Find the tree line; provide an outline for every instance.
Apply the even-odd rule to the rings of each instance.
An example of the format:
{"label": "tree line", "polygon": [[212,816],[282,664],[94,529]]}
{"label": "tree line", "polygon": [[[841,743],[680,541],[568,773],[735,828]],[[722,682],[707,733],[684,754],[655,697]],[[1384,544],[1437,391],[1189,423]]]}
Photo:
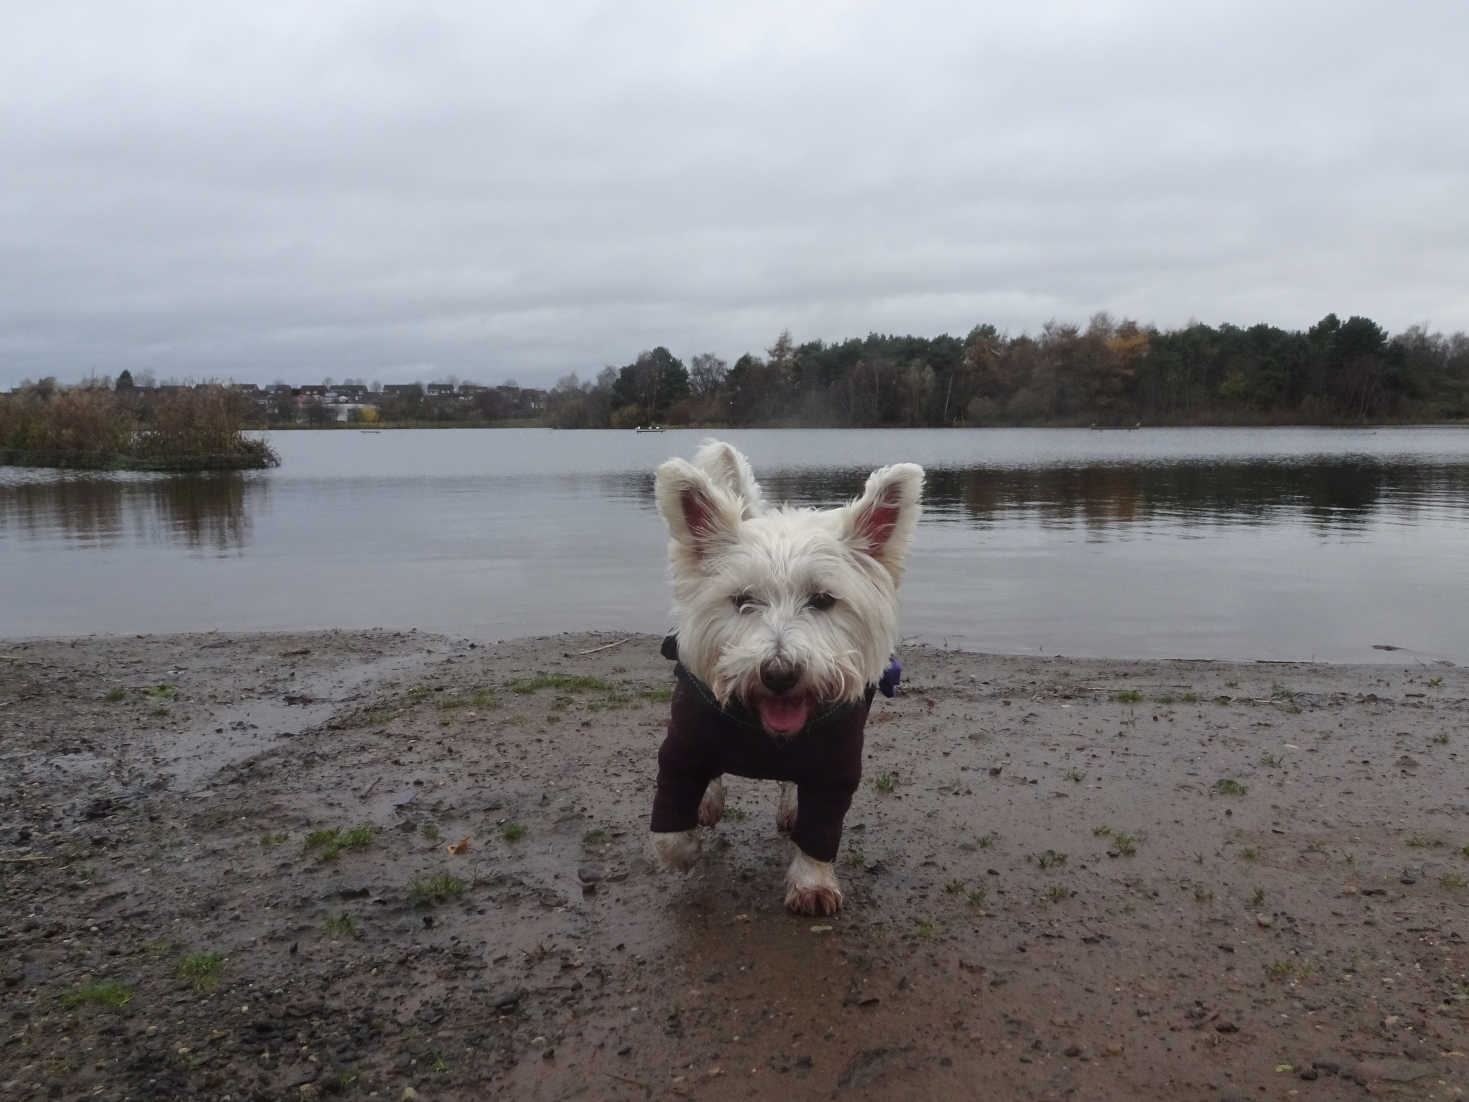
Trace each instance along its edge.
{"label": "tree line", "polygon": [[964,338],[872,334],[835,343],[795,343],[786,331],[762,355],[746,354],[731,364],[710,353],[695,355],[687,366],[661,345],[621,368],[607,367],[592,381],[566,376],[545,396],[545,420],[556,427],[629,427],[645,424],[821,427],[1335,423],[1469,419],[1469,337],[1460,331],[1448,337],[1417,325],[1393,336],[1369,318],[1328,315],[1304,332],[1276,327],[1194,324],[1166,331],[1099,313],[1085,327],[1051,322],[1036,335],[1008,336],[992,325],[978,325]]}

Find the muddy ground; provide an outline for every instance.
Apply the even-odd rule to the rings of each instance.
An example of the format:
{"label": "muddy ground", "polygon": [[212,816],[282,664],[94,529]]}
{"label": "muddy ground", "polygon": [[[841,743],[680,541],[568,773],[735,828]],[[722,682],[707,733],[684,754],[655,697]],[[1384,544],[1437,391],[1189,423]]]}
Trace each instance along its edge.
{"label": "muddy ground", "polygon": [[0,1094],[7,1098],[208,1099],[757,1098],[1214,1099],[1459,1098],[1469,1079],[1469,774],[1465,668],[1416,662],[1374,667],[1002,658],[908,647],[906,692],[873,707],[865,771],[839,861],[847,905],[833,920],[792,917],[781,906],[788,844],[775,833],[775,784],[731,780],[730,810],[688,879],[653,871],[644,831],[671,674],[653,638],[584,635],[481,646],[419,633],[204,635],[0,644],[0,981],[4,996]]}

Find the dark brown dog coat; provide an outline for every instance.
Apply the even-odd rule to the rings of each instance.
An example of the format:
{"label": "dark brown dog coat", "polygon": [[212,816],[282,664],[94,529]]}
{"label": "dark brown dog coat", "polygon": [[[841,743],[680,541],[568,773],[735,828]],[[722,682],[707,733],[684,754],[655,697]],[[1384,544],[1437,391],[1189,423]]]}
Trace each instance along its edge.
{"label": "dark brown dog coat", "polygon": [[876,687],[869,686],[862,700],[842,704],[815,718],[791,738],[772,738],[751,714],[738,707],[721,708],[711,691],[678,663],[667,733],[659,752],[659,769],[650,830],[660,833],[685,831],[697,826],[698,808],[709,781],[722,774],[794,782],[798,790],[798,811],[791,837],[805,854],[819,861],[833,862],[839,848],[843,819],[861,779],[864,728]]}

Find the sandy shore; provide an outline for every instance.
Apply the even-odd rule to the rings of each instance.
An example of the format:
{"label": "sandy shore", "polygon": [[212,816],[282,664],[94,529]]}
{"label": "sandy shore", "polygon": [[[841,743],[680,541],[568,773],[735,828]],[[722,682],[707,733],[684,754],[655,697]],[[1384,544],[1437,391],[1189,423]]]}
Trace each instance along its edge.
{"label": "sandy shore", "polygon": [[4,1098],[543,1098],[786,1097],[1054,1099],[1456,1098],[1469,1086],[1469,819],[1465,668],[1417,663],[1366,667],[1002,658],[910,647],[904,695],[874,704],[865,767],[840,861],[847,907],[828,922],[792,917],[780,904],[788,844],[774,831],[775,785],[733,779],[729,812],[688,879],[655,873],[645,855],[645,826],[671,674],[652,637],[566,636],[483,646],[414,632],[116,638],[0,644],[0,971],[6,1007],[0,1086]]}

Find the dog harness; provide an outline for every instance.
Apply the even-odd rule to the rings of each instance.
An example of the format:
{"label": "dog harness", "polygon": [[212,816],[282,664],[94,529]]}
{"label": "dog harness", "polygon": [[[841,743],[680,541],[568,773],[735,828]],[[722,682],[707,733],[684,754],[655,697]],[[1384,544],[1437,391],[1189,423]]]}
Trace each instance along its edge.
{"label": "dog harness", "polygon": [[[724,773],[796,783],[798,791],[798,811],[792,837],[803,852],[816,860],[830,862],[836,859],[844,818],[861,778],[864,728],[876,686],[869,686],[861,700],[841,703],[812,719],[796,736],[778,739],[768,734],[754,715],[741,706],[722,707],[710,689],[678,662],[667,733],[659,752],[659,769],[650,829],[659,833],[685,831],[697,826],[699,804],[709,782]],[[662,654],[677,660],[676,639],[671,635],[664,641]]]}

